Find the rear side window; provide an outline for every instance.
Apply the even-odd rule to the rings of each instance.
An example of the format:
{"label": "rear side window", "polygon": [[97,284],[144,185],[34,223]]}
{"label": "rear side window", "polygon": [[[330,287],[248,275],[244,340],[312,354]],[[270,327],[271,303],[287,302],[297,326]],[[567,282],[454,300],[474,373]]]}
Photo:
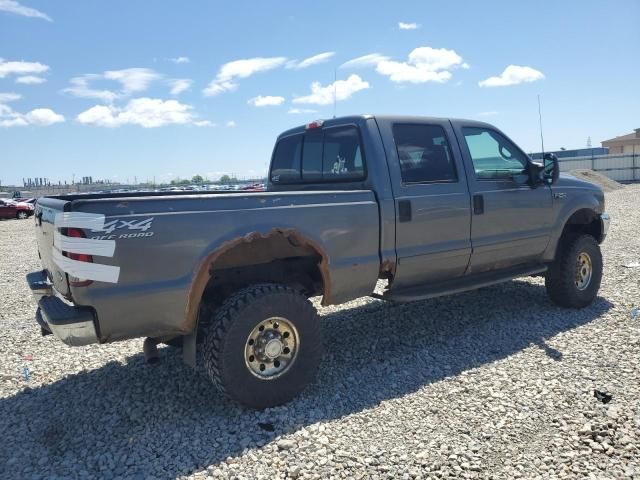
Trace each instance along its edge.
{"label": "rear side window", "polygon": [[457,182],[457,176],[453,157],[444,129],[436,125],[412,124],[396,124],[393,128],[393,133],[399,159],[402,179],[403,183]]}
{"label": "rear side window", "polygon": [[366,174],[365,163],[358,130],[356,126],[345,126],[310,130],[302,134],[286,137],[278,142],[274,154],[271,175],[271,181],[276,184],[289,183],[315,183],[364,180]]}

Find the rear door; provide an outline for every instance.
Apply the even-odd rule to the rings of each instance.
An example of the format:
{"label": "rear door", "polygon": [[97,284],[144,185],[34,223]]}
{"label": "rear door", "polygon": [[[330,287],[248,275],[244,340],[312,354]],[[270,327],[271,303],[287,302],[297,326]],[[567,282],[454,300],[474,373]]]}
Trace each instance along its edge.
{"label": "rear door", "polygon": [[470,232],[470,201],[463,166],[450,122],[443,120],[417,119],[406,122],[380,122],[380,129],[387,148],[388,161],[396,205],[396,238],[397,266],[393,284],[394,289],[432,282],[438,282],[461,276],[465,273],[471,253]]}
{"label": "rear door", "polygon": [[467,178],[472,199],[471,241],[473,248],[468,274],[496,270],[520,264],[539,261],[548,243],[551,229],[552,192],[548,185],[540,185],[534,188],[513,177],[526,175],[528,156],[500,131],[488,125],[470,122],[453,122],[466,165]]}

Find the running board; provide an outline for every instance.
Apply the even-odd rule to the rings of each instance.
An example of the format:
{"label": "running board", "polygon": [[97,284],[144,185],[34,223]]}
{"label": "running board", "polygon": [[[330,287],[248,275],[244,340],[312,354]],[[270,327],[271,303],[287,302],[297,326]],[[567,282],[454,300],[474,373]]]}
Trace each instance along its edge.
{"label": "running board", "polygon": [[487,272],[454,279],[438,284],[430,284],[396,290],[390,290],[382,294],[372,293],[372,297],[393,302],[402,303],[410,302],[463,292],[480,288],[508,281],[518,277],[529,276],[546,272],[548,266],[539,264],[534,266],[530,265],[521,266],[495,272]]}

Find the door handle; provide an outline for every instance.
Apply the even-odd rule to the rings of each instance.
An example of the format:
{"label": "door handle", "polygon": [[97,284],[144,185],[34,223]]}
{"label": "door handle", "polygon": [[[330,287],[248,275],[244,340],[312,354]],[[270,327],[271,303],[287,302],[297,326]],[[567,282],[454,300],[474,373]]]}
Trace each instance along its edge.
{"label": "door handle", "polygon": [[398,218],[399,222],[408,222],[412,220],[412,208],[410,200],[398,200]]}
{"label": "door handle", "polygon": [[473,197],[473,213],[476,214],[483,214],[484,212],[484,200],[483,195],[479,194],[475,194]]}

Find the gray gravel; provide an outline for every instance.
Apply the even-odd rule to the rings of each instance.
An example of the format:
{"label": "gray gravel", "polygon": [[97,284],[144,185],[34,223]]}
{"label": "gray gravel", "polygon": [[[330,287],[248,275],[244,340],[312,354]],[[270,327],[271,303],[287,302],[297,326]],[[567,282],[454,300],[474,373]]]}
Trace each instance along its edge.
{"label": "gray gravel", "polygon": [[[51,336],[41,337],[34,321],[34,303],[28,296],[23,274],[38,268],[31,221],[0,221],[0,477],[5,478],[298,478],[589,477],[602,478],[640,477],[640,315],[632,320],[631,309],[640,306],[640,268],[622,266],[640,262],[640,185],[607,194],[608,209],[613,216],[610,236],[603,246],[606,267],[600,298],[589,308],[574,312],[551,305],[540,278],[520,280],[466,294],[403,305],[392,305],[366,298],[341,306],[321,309],[327,351],[317,382],[291,404],[261,412],[247,411],[222,399],[201,372],[190,372],[174,349],[162,348],[160,365],[145,365],[141,354],[142,340],[70,349]],[[606,405],[593,396],[596,389],[613,397]],[[29,380],[23,376],[23,368],[29,368]]]}

